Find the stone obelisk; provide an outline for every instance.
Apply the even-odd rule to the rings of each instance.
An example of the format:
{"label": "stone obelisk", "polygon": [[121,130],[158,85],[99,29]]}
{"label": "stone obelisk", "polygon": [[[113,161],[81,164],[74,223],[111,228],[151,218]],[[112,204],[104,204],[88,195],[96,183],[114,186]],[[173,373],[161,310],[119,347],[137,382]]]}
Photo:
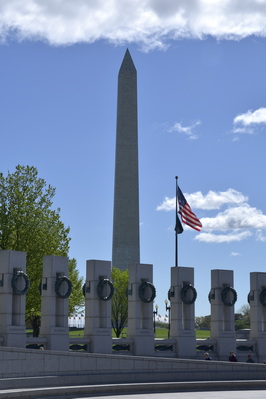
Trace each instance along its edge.
{"label": "stone obelisk", "polygon": [[140,264],[139,217],[139,189],[138,166],[138,131],[137,108],[137,72],[130,54],[127,49],[119,71],[118,80],[117,115],[116,140],[115,173],[114,202],[113,229],[112,266],[116,267],[122,270],[126,270],[130,264]]}

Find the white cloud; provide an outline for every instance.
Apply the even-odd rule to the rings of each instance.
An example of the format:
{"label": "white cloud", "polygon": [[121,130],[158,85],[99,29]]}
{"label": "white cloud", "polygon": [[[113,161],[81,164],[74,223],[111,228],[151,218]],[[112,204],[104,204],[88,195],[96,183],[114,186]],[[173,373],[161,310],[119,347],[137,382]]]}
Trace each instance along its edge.
{"label": "white cloud", "polygon": [[262,233],[266,228],[266,216],[259,210],[248,205],[246,202],[238,206],[228,208],[224,211],[217,214],[216,216],[207,218],[201,218],[201,222],[203,226],[202,233],[197,235],[195,239],[201,242],[212,243],[225,243],[241,241],[253,235],[252,230],[256,232],[256,241],[266,241],[266,237]]}
{"label": "white cloud", "polygon": [[186,37],[201,38],[211,35],[219,39],[240,39],[251,35],[266,36],[266,29],[265,25],[266,11],[265,1],[257,0],[236,1],[224,0],[181,0],[177,1],[169,0],[135,0],[130,2],[126,0],[25,0],[9,0],[0,2],[0,34],[3,41],[11,34],[20,39],[29,38],[45,40],[54,45],[62,45],[83,42],[89,43],[101,39],[105,39],[114,43],[125,43],[136,42],[141,43],[144,48],[164,47],[169,39],[177,39]]}
{"label": "white cloud", "polygon": [[161,210],[166,211],[170,211],[175,209],[176,205],[176,200],[175,198],[171,198],[165,197],[165,198],[162,204],[158,206],[157,206],[156,210],[161,211]]}
{"label": "white cloud", "polygon": [[[185,198],[190,205],[192,209],[196,209],[211,210],[220,209],[224,205],[236,204],[240,204],[247,201],[248,197],[245,196],[241,193],[231,188],[224,192],[216,192],[211,190],[204,196],[201,192],[197,192],[190,194],[184,193]],[[163,203],[157,207],[157,210],[163,210],[167,211],[174,210],[176,205],[176,201],[175,197],[171,198],[165,197]]]}
{"label": "white cloud", "polygon": [[201,124],[201,122],[200,121],[196,121],[196,122],[189,126],[183,126],[179,123],[178,122],[173,125],[169,130],[169,132],[177,132],[183,134],[185,134],[189,139],[193,140],[198,138],[198,136],[199,135],[195,134],[194,130],[197,126]]}
{"label": "white cloud", "polygon": [[240,206],[234,207],[230,207],[223,212],[218,213],[215,217],[203,218],[201,220],[205,231],[223,231],[243,229],[266,229],[266,216],[259,210],[255,208],[251,207],[247,204],[241,204]]}
{"label": "white cloud", "polygon": [[244,195],[236,190],[230,188],[226,191],[222,192],[209,191],[205,196],[200,192],[195,193],[187,195],[186,198],[192,208],[196,208],[205,210],[209,210],[220,209],[222,205],[238,204],[242,203],[248,200],[248,197]]}
{"label": "white cloud", "polygon": [[255,124],[266,123],[266,108],[260,108],[257,110],[253,111],[249,110],[247,113],[239,115],[234,119],[234,123],[240,123],[246,126],[253,124]]}
{"label": "white cloud", "polygon": [[203,233],[199,234],[194,238],[197,240],[201,242],[210,243],[227,243],[241,241],[252,235],[252,233],[248,231],[243,231],[245,232],[236,232],[227,234],[223,234]]}
{"label": "white cloud", "polygon": [[245,113],[239,115],[235,117],[233,122],[234,126],[233,131],[235,133],[243,134],[244,133],[253,134],[254,132],[254,127],[257,125],[266,124],[266,108],[262,107],[254,111],[250,110],[249,110]]}
{"label": "white cloud", "polygon": [[[241,193],[233,189],[228,189],[226,192],[220,192],[210,191],[204,196],[200,191],[192,194],[184,194],[187,201],[193,210],[197,208],[206,211],[211,211],[219,209],[225,206],[227,208],[213,216],[200,218],[203,227],[200,233],[195,236],[198,241],[212,243],[221,243],[239,241],[243,240],[253,235],[252,231],[255,231],[255,236],[257,241],[266,241],[266,236],[262,235],[266,228],[266,217],[261,210],[252,207],[247,203],[248,198]],[[161,205],[157,206],[157,210],[161,210],[166,211],[175,210],[175,198],[170,198],[166,197]]]}
{"label": "white cloud", "polygon": [[264,233],[263,232],[262,230],[258,230],[256,235],[257,241],[266,242],[266,236],[262,234]]}

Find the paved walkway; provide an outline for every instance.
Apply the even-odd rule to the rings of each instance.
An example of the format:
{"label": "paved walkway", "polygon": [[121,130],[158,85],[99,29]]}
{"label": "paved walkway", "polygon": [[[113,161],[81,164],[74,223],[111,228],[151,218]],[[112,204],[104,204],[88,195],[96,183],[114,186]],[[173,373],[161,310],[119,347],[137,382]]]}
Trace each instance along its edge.
{"label": "paved walkway", "polygon": [[250,381],[222,381],[200,382],[174,383],[129,384],[85,385],[80,386],[33,388],[0,390],[0,398],[23,398],[28,399],[32,398],[37,399],[72,399],[96,397],[99,399],[107,398],[108,399],[121,399],[125,397],[128,399],[182,399],[201,399],[205,398],[214,399],[243,399],[255,399],[266,398],[266,380],[260,381]]}
{"label": "paved walkway", "polygon": [[[252,390],[253,391],[236,391],[230,392],[230,395],[228,395],[228,391],[218,392],[214,391],[204,392],[193,392],[193,395],[189,392],[185,393],[184,392],[174,393],[162,393],[148,394],[130,395],[127,399],[170,399],[190,399],[193,397],[193,399],[203,399],[207,398],[212,399],[228,399],[228,396],[230,396],[230,399],[256,399],[265,398],[266,392],[265,390],[256,391]],[[97,396],[97,399],[122,399],[121,395],[117,396]],[[74,399],[78,399],[76,398],[72,397]]]}
{"label": "paved walkway", "polygon": [[[244,391],[230,392],[230,396],[227,391],[219,392],[214,391],[206,392],[193,392],[193,399],[203,399],[207,398],[212,399],[228,399],[228,395],[232,399],[254,399],[252,398],[258,399],[263,398],[265,399],[266,391],[265,390],[261,391]],[[190,393],[179,392],[180,393],[167,393],[147,394],[131,395],[126,399],[148,399],[164,399],[192,399],[191,391]],[[102,396],[98,397],[97,395],[97,399],[122,399],[121,396],[110,396],[106,397]],[[84,396],[83,399],[87,399]],[[74,399],[78,399],[73,397],[72,397]]]}

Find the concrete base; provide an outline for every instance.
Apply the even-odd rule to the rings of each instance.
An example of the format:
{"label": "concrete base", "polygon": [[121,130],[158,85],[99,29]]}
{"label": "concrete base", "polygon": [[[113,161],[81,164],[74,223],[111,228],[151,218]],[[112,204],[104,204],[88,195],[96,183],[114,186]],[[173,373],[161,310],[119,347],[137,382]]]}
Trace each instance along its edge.
{"label": "concrete base", "polygon": [[68,350],[65,348],[69,348],[69,328],[67,327],[51,327],[49,330],[49,335],[48,332],[46,336],[45,332],[42,336],[40,334],[40,338],[47,338],[47,342],[44,347],[51,348],[55,348],[59,351],[63,351]]}
{"label": "concrete base", "polygon": [[134,355],[139,356],[153,356],[154,354],[154,342],[153,344],[154,337],[149,335],[150,336],[145,336],[139,335],[135,337],[134,338],[134,345],[133,349]]}
{"label": "concrete base", "polygon": [[1,333],[2,338],[3,336],[3,341],[6,346],[12,347],[16,347],[25,348],[26,344],[26,328],[22,326],[4,326],[4,328],[0,328],[1,331],[6,331],[3,333]]}
{"label": "concrete base", "polygon": [[[5,388],[3,379],[20,379],[20,385],[27,378],[38,377],[47,378],[49,386],[56,385],[58,380],[64,378],[64,385],[71,385],[73,378],[82,379],[88,384],[144,382],[177,381],[204,381],[227,380],[264,380],[266,373],[266,365],[257,363],[253,364],[240,362],[235,363],[220,361],[190,360],[171,358],[158,358],[154,357],[111,355],[55,351],[0,347],[0,366],[1,390]],[[12,387],[16,388],[13,381]]]}
{"label": "concrete base", "polygon": [[265,346],[266,338],[266,333],[261,333],[260,336],[256,337],[251,337],[256,340],[256,351],[258,358],[260,362],[265,362],[266,360],[266,344]]}
{"label": "concrete base", "polygon": [[217,355],[220,360],[228,360],[229,356],[229,352],[233,351],[234,352],[236,353],[236,340],[234,336],[230,336],[230,333],[227,337],[226,335],[222,336],[220,335],[219,339],[217,339]]}
{"label": "concrete base", "polygon": [[196,349],[195,333],[194,335],[189,332],[187,336],[179,336],[176,341],[176,351],[178,355],[178,357],[183,358],[187,358],[196,357]]}
{"label": "concrete base", "polygon": [[95,334],[90,337],[91,339],[91,352],[94,353],[111,353],[112,349],[112,337],[110,334],[110,329],[106,329],[106,333],[103,328],[98,330],[98,335],[95,335],[97,334],[97,330],[95,330]]}

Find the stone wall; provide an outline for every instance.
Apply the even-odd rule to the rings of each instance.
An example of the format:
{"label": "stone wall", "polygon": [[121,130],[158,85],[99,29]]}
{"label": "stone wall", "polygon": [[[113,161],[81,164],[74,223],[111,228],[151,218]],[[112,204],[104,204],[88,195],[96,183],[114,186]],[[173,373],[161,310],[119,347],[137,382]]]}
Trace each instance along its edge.
{"label": "stone wall", "polygon": [[46,350],[35,350],[16,348],[0,347],[0,367],[1,389],[10,386],[15,388],[14,383],[25,387],[29,376],[31,385],[34,376],[38,384],[38,378],[42,378],[42,385],[53,386],[61,384],[68,385],[72,384],[123,383],[129,382],[190,381],[235,380],[240,379],[254,380],[265,379],[266,365],[262,364],[236,363],[221,361],[213,361],[157,358],[151,357],[127,356],[67,352]]}

